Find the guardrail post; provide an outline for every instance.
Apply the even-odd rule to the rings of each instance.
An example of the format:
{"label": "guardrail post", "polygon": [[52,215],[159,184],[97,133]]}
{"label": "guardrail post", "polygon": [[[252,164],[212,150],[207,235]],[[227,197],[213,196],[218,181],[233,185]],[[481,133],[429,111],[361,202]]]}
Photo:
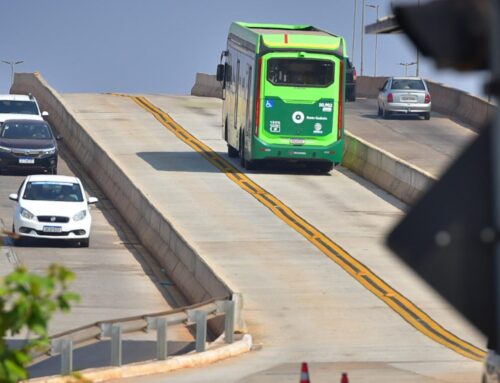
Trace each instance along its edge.
{"label": "guardrail post", "polygon": [[157,360],[164,360],[168,357],[167,330],[167,322],[165,318],[158,318],[156,323],[157,327]]}
{"label": "guardrail post", "polygon": [[246,333],[247,331],[246,324],[243,317],[243,307],[244,303],[243,300],[243,296],[241,293],[233,292],[232,297],[232,301],[236,302],[235,303],[235,331],[241,333]]}
{"label": "guardrail post", "polygon": [[230,344],[234,342],[234,328],[235,320],[234,322],[235,314],[235,301],[224,301],[225,324],[225,334],[224,339],[226,343]]}
{"label": "guardrail post", "polygon": [[62,339],[60,344],[61,366],[61,375],[69,375],[73,370],[73,341],[69,339]]}
{"label": "guardrail post", "polygon": [[122,366],[122,341],[121,336],[122,334],[121,327],[116,325],[112,325],[111,328],[111,365],[116,366]]}
{"label": "guardrail post", "polygon": [[207,313],[203,311],[195,311],[194,315],[196,326],[196,352],[201,352],[205,351],[207,332]]}

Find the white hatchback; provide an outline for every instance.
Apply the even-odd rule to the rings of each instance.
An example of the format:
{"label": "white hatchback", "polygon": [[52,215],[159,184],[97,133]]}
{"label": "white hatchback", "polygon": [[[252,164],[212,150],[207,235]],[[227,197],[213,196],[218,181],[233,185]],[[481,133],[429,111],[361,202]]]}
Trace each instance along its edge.
{"label": "white hatchback", "polygon": [[89,247],[91,223],[89,204],[95,204],[98,200],[94,197],[87,198],[80,180],[75,177],[52,175],[31,175],[24,180],[17,194],[10,194],[8,198],[16,202],[13,220],[13,232],[19,236],[19,241],[28,238],[39,238],[69,240],[77,242],[83,247]]}

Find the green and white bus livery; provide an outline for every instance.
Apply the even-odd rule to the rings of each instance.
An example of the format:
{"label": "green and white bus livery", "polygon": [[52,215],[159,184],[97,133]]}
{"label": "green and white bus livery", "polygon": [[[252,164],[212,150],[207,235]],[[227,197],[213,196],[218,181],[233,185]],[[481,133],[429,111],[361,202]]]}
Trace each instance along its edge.
{"label": "green and white bus livery", "polygon": [[347,56],[344,38],[308,25],[284,25],[235,22],[231,25],[227,42],[227,50],[222,52],[221,63],[217,68],[217,80],[223,83],[223,138],[227,141],[229,157],[240,157],[241,164],[246,168],[252,168],[258,160],[280,159],[312,163],[321,171],[330,171],[334,165],[341,162],[343,154],[345,71]]}

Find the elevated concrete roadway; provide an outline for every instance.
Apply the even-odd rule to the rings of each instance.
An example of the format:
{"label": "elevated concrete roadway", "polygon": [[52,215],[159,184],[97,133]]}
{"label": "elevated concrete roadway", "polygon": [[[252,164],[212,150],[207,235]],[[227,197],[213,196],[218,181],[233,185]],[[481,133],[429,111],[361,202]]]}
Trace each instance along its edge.
{"label": "elevated concrete roadway", "polygon": [[468,127],[455,122],[441,114],[433,112],[431,120],[425,121],[418,117],[412,116],[397,115],[385,120],[377,115],[377,101],[372,99],[359,99],[353,103],[347,103],[347,129],[356,135],[386,151],[430,173],[435,176],[439,176],[466,144],[478,134]]}
{"label": "elevated concrete roadway", "polygon": [[[163,274],[154,261],[138,242],[130,228],[126,225],[94,182],[86,174],[67,151],[63,142],[60,146],[62,152],[59,165],[59,174],[79,176],[89,195],[98,197],[100,201],[91,211],[93,221],[90,247],[86,249],[67,244],[62,241],[53,241],[33,242],[18,248],[8,239],[0,249],[0,276],[6,275],[17,265],[24,264],[30,271],[42,273],[52,263],[59,263],[71,269],[76,275],[76,280],[71,286],[71,290],[80,294],[81,301],[74,306],[69,314],[56,314],[50,323],[49,335],[66,331],[98,321],[132,316],[167,310],[186,304],[184,299],[174,286],[170,286],[168,277]],[[8,200],[8,195],[17,191],[26,175],[12,173],[0,176],[0,219],[6,229],[11,229],[14,202]],[[155,355],[155,343],[147,341],[155,337],[151,336],[138,336],[134,335],[124,337],[133,345],[125,357],[132,361],[147,359]],[[108,350],[103,351],[98,346],[91,347],[92,353],[86,356],[75,358],[75,368],[82,368],[92,366],[92,361],[101,358],[101,365],[106,365],[109,359]],[[172,331],[170,340],[174,342],[171,352],[176,352],[192,339],[191,334],[183,329]],[[48,361],[31,369],[31,377],[57,373],[60,365],[58,361],[52,362]]]}
{"label": "elevated concrete roadway", "polygon": [[[291,227],[174,135],[152,115],[128,97],[88,94],[67,94],[62,96],[85,128],[113,158],[150,200],[207,259],[219,275],[241,291],[245,299],[245,315],[250,333],[261,347],[250,355],[203,369],[171,374],[168,379],[175,382],[296,381],[297,373],[294,368],[303,360],[313,362],[324,374],[351,366],[355,379],[370,376],[370,381],[388,381],[389,377],[407,382],[466,382],[479,379],[481,364],[444,347],[411,326],[400,316]],[[454,334],[481,348],[486,341],[464,322],[443,302],[385,249],[382,243],[386,233],[401,216],[404,206],[392,197],[340,167],[328,176],[306,174],[289,169],[276,172],[265,169],[248,174],[251,180],[264,188],[329,237]],[[220,138],[220,100],[190,97],[147,96],[147,100],[168,113],[179,124],[213,150],[225,158],[225,144]],[[363,118],[360,123],[378,129],[380,125],[373,119]],[[164,381],[166,377],[150,377],[139,381]],[[435,118],[429,122],[413,121],[422,125],[439,122]],[[399,143],[411,150],[415,143]]]}

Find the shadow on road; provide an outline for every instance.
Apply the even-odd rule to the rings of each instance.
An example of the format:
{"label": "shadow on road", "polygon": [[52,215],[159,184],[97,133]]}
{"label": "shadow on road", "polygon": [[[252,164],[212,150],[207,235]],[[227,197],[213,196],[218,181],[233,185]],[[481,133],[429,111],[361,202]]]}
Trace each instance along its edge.
{"label": "shadow on road", "polygon": [[[73,369],[76,371],[91,368],[105,367],[110,365],[111,345],[111,341],[108,340],[75,349],[73,355]],[[125,364],[148,361],[156,359],[156,341],[123,340],[122,345],[122,363]],[[30,366],[28,370],[30,378],[34,378],[60,374],[61,360],[59,354],[39,363]],[[168,341],[168,350],[169,356],[172,355],[184,354],[194,350],[194,343],[190,342],[184,342]]]}

